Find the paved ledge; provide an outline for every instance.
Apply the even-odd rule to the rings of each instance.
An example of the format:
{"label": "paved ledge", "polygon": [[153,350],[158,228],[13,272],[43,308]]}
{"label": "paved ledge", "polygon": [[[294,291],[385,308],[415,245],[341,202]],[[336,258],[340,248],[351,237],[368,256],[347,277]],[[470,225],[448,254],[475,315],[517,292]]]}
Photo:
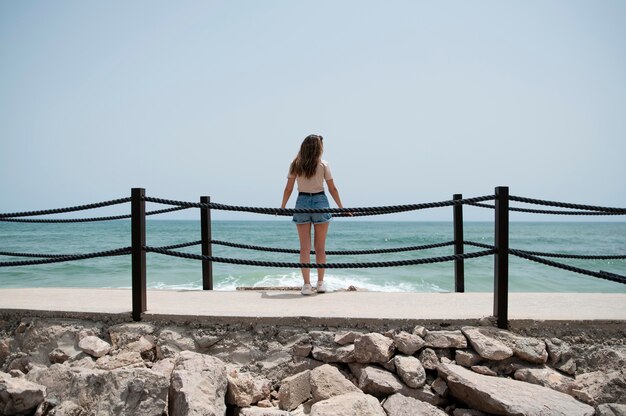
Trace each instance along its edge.
{"label": "paved ledge", "polygon": [[[444,320],[457,321],[478,319],[493,314],[493,293],[451,293],[335,292],[304,297],[295,291],[173,291],[151,290],[147,293],[148,307],[144,318],[197,319],[213,319],[217,321],[256,320],[272,321],[325,320],[329,322],[349,320],[397,320],[424,321]],[[0,289],[0,312],[38,313],[51,316],[74,315],[130,315],[132,307],[130,289],[44,288],[20,288],[16,289]],[[626,321],[626,294],[538,293],[509,293],[509,320],[562,321]]]}

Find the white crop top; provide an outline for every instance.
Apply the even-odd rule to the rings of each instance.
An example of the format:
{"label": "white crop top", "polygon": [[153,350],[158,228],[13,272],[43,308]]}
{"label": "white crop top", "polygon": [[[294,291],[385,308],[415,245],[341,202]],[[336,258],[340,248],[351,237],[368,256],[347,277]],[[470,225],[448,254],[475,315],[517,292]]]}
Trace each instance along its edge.
{"label": "white crop top", "polygon": [[[313,193],[324,192],[324,180],[331,180],[333,179],[329,164],[327,161],[321,160],[318,166],[314,175],[310,178],[306,178],[302,176],[296,177],[296,180],[299,192]],[[295,175],[288,175],[288,178],[294,178]]]}

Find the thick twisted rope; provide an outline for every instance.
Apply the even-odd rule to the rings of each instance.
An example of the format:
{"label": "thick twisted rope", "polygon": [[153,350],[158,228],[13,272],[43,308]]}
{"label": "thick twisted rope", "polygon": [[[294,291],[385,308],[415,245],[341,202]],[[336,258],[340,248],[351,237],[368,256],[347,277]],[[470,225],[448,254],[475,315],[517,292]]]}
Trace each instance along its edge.
{"label": "thick twisted rope", "polygon": [[81,254],[64,255],[64,256],[45,259],[24,261],[0,262],[0,267],[18,266],[35,265],[54,263],[71,261],[88,259],[102,257],[126,255],[131,253],[131,247],[125,247],[116,249],[98,252]]}
{"label": "thick twisted rope", "polygon": [[418,210],[425,209],[459,205],[496,199],[494,195],[480,197],[427,203],[390,206],[347,208],[326,208],[322,209],[310,208],[298,208],[288,209],[236,206],[214,203],[199,203],[173,200],[151,197],[145,197],[145,201],[169,205],[174,205],[179,206],[229,211],[249,212],[262,214],[288,216],[298,213],[323,213],[342,214],[346,216],[354,216],[377,215]]}
{"label": "thick twisted rope", "polygon": [[[426,245],[392,248],[368,250],[354,250],[350,251],[328,250],[324,253],[328,255],[366,255],[373,254],[392,253],[412,251],[425,250],[453,245],[455,241],[450,241],[448,242],[438,243]],[[212,244],[226,246],[236,248],[269,252],[282,253],[298,254],[301,252],[297,249],[290,249],[250,245],[228,242],[217,240],[211,240]],[[309,254],[315,254],[315,250],[311,250]]]}
{"label": "thick twisted rope", "polygon": [[[626,259],[626,255],[586,255],[572,254],[554,253],[544,252],[530,251],[518,249],[516,251],[523,253],[527,255],[535,256],[540,257],[548,257],[568,259],[598,260],[617,260]],[[468,241],[464,241],[463,244],[481,248],[494,249],[496,248],[492,245]]]}
{"label": "thick twisted rope", "polygon": [[626,208],[605,207],[577,204],[559,202],[542,200],[523,197],[515,196],[510,195],[509,200],[514,201],[538,205],[552,206],[556,207],[574,209],[579,209],[589,211],[597,211],[611,213],[615,215],[621,215],[626,214]]}
{"label": "thick twisted rope", "polygon": [[338,269],[375,268],[405,266],[446,262],[463,259],[475,258],[494,254],[494,250],[489,250],[459,255],[453,255],[420,259],[379,262],[345,263],[306,263],[284,262],[276,262],[238,259],[212,256],[205,256],[179,252],[153,247],[145,247],[145,251],[182,258],[232,264],[265,267],[294,268]]}
{"label": "thick twisted rope", "polygon": [[621,276],[616,274],[604,272],[596,272],[548,260],[528,254],[523,251],[513,249],[509,249],[509,253],[518,257],[524,258],[528,260],[561,269],[598,278],[619,283],[626,284],[626,276]]}
{"label": "thick twisted rope", "polygon": [[[543,214],[554,215],[577,215],[596,216],[619,215],[623,215],[622,213],[616,212],[587,211],[565,211],[547,210],[543,210],[523,208],[513,207],[509,207],[510,212],[511,211],[529,213]],[[485,204],[477,203],[471,203],[467,205],[469,205],[484,208],[495,209],[494,205]]]}
{"label": "thick twisted rope", "polygon": [[12,213],[6,213],[0,214],[0,218],[8,218],[17,217],[34,216],[54,214],[79,211],[92,209],[115,205],[130,202],[131,198],[127,197],[108,201],[83,205],[78,206],[54,209],[35,211],[22,212]]}
{"label": "thick twisted rope", "polygon": [[[69,219],[34,219],[12,218],[0,218],[0,221],[9,222],[32,223],[68,223],[91,222],[106,221],[128,219],[132,218],[132,215],[128,214],[124,215],[101,217]],[[155,215],[188,209],[188,207],[174,207],[170,208],[146,212],[146,216]]]}

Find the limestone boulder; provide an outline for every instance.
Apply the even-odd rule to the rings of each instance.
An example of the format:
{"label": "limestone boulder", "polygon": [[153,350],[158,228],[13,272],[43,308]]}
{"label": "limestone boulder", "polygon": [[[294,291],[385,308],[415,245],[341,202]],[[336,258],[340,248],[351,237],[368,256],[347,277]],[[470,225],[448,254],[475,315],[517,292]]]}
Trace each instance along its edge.
{"label": "limestone boulder", "polygon": [[589,373],[585,373],[577,376],[576,381],[581,387],[572,391],[575,397],[594,406],[606,403],[626,403],[626,377],[623,371],[612,370],[607,372],[601,371],[597,371]]}
{"label": "limestone boulder", "polygon": [[156,340],[156,355],[158,359],[168,358],[174,356],[182,351],[196,351],[196,344],[192,336],[188,334],[185,329],[176,327],[171,327],[169,328],[164,328],[159,334]]}
{"label": "limestone boulder", "polygon": [[8,374],[0,372],[0,414],[5,415],[17,415],[31,412],[37,408],[44,400],[46,392],[46,387],[39,384],[34,383],[22,378],[14,378]]}
{"label": "limestone boulder", "polygon": [[415,389],[409,387],[405,385],[398,393],[402,394],[402,395],[416,399],[420,401],[426,402],[435,406],[439,406],[444,403],[444,399],[433,390],[432,387],[427,384],[426,383],[423,387]]}
{"label": "limestone boulder", "polygon": [[411,398],[398,393],[396,393],[388,397],[383,403],[383,408],[387,414],[387,416],[413,416],[417,415],[424,416],[447,416],[447,413],[428,403]]}
{"label": "limestone boulder", "polygon": [[467,339],[460,330],[450,331],[440,330],[442,331],[429,331],[424,338],[425,346],[431,348],[450,348],[463,349],[467,348]]}
{"label": "limestone boulder", "polygon": [[326,364],[312,370],[310,376],[311,394],[315,402],[325,400],[331,397],[353,392],[360,392],[359,388],[349,381],[336,367]]}
{"label": "limestone boulder", "polygon": [[50,353],[56,349],[63,351],[71,360],[82,353],[77,344],[80,339],[81,335],[94,335],[102,333],[102,325],[79,320],[51,319],[34,319],[30,321],[23,321],[15,331],[15,338],[16,348],[28,355],[31,362],[36,364],[47,365],[52,364],[49,360]]}
{"label": "limestone boulder", "polygon": [[151,336],[154,340],[154,334],[156,330],[155,326],[149,323],[133,322],[135,323],[126,323],[109,327],[109,334],[113,349],[116,350],[132,349],[129,346],[139,341],[143,337]]}
{"label": "limestone boulder", "polygon": [[378,363],[383,364],[388,362],[393,357],[395,349],[393,340],[383,335],[376,333],[369,333],[357,338],[354,343],[354,356],[356,361],[360,363]]}
{"label": "limestone boulder", "polygon": [[419,359],[425,369],[432,370],[436,369],[440,362],[438,357],[436,353],[432,348],[426,348],[421,351],[419,355]]}
{"label": "limestone boulder", "polygon": [[442,377],[438,377],[432,382],[431,386],[432,390],[436,392],[439,396],[443,397],[447,397],[449,390],[447,384],[444,379],[440,378]]}
{"label": "limestone boulder", "polygon": [[318,346],[313,347],[311,352],[313,357],[318,360],[328,363],[350,363],[355,361],[355,353],[354,355],[355,348],[354,344],[349,344],[336,348],[330,348],[326,347]]}
{"label": "limestone boulder", "polygon": [[298,406],[311,398],[311,370],[306,370],[302,372],[286,378],[281,381],[279,392],[279,408],[285,410],[290,411],[298,407]]}
{"label": "limestone boulder", "polygon": [[376,398],[370,395],[355,392],[333,397],[316,403],[311,407],[310,416],[327,416],[331,415],[336,416],[387,416],[381,405]]}
{"label": "limestone boulder", "polygon": [[514,379],[547,387],[557,391],[571,395],[573,395],[573,390],[581,388],[580,384],[576,382],[574,378],[566,376],[549,367],[542,368],[526,368],[517,370],[514,374]]}
{"label": "limestone boulder", "polygon": [[291,416],[290,412],[274,408],[250,407],[239,409],[238,416]]}
{"label": "limestone boulder", "polygon": [[342,331],[344,332],[339,332],[335,335],[334,339],[335,343],[339,344],[340,345],[346,345],[351,344],[355,342],[356,338],[360,337],[362,334],[361,332],[351,331]]}
{"label": "limestone boulder", "polygon": [[425,385],[426,379],[426,374],[424,368],[419,360],[412,356],[396,355],[393,360],[395,365],[396,371],[398,375],[406,385],[412,388],[419,388]]}
{"label": "limestone boulder", "polygon": [[473,408],[484,412],[498,414],[544,415],[593,416],[594,408],[578,401],[566,394],[544,387],[507,378],[491,377],[478,374],[458,365],[450,364],[440,364],[438,368],[439,375],[446,380],[451,395],[460,401],[466,403]]}
{"label": "limestone boulder", "polygon": [[468,368],[473,366],[479,364],[482,358],[479,354],[472,350],[456,350],[455,355],[455,362],[458,364]]}
{"label": "limestone boulder", "polygon": [[577,371],[579,374],[590,373],[597,371],[610,372],[620,368],[626,371],[626,345],[617,345],[615,346],[595,346],[584,351],[580,355],[577,360],[577,364],[579,364]]}
{"label": "limestone boulder", "polygon": [[626,404],[610,403],[612,404],[602,404],[596,408],[596,416],[626,416]]}
{"label": "limestone boulder", "polygon": [[415,326],[412,332],[413,334],[418,336],[422,338],[424,338],[428,332],[425,327],[421,326]]}
{"label": "limestone boulder", "polygon": [[103,340],[96,336],[87,336],[79,341],[78,346],[82,351],[88,354],[93,357],[98,358],[108,354],[111,349],[111,345],[107,342]]}
{"label": "limestone boulder", "polygon": [[171,384],[169,392],[169,416],[197,415],[222,416],[226,413],[225,397],[228,383],[225,364],[218,358],[190,351],[183,351],[178,355],[171,379]]}
{"label": "limestone boulder", "polygon": [[[510,349],[514,356],[532,363],[543,364],[547,362],[548,354],[545,342],[540,339],[522,336],[502,329],[491,327],[480,327],[476,328],[470,327],[464,327],[463,332],[471,339],[472,335],[476,340],[477,336],[483,339],[482,343],[487,345],[486,352],[481,352],[472,342],[472,345],[482,357],[492,360],[502,360],[506,358]],[[502,346],[509,348],[502,350]]]}
{"label": "limestone boulder", "polygon": [[548,351],[548,362],[551,367],[571,375],[576,374],[576,365],[574,353],[570,345],[564,341],[557,338],[549,338],[544,340]]}
{"label": "limestone boulder", "polygon": [[228,383],[226,397],[226,403],[240,407],[248,407],[262,400],[266,400],[270,398],[271,388],[271,384],[269,380],[252,376],[246,373],[239,373],[236,369],[227,374]]}
{"label": "limestone boulder", "polygon": [[401,381],[396,375],[376,366],[368,365],[362,369],[358,382],[358,387],[365,393],[381,398],[388,396],[397,392],[401,391],[404,386]]}
{"label": "limestone boulder", "polygon": [[96,367],[103,370],[111,370],[123,368],[144,368],[145,364],[144,361],[139,352],[123,351],[116,355],[106,355],[97,359],[96,362]]}
{"label": "limestone boulder", "polygon": [[[479,355],[481,357],[490,360],[499,361],[513,356],[513,350],[489,334],[489,330],[484,327],[463,327],[462,331],[469,341],[473,348]],[[483,333],[484,331],[487,335]]]}
{"label": "limestone boulder", "polygon": [[47,400],[53,400],[60,403],[67,402],[66,407],[82,409],[83,413],[76,413],[81,414],[149,415],[160,416],[167,409],[167,398],[170,381],[163,375],[144,368],[140,369],[123,369],[108,371],[79,368],[73,368],[63,365],[55,364],[47,368],[39,367],[28,373],[27,380],[46,386]]}
{"label": "limestone boulder", "polygon": [[412,355],[425,346],[425,342],[422,338],[417,335],[403,331],[393,335],[393,339],[397,349],[403,354]]}

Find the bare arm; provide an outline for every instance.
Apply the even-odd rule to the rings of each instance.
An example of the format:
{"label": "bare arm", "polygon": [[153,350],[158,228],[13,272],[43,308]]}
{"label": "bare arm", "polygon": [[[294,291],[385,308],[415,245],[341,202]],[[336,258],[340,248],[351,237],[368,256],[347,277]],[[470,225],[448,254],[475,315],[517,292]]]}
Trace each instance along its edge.
{"label": "bare arm", "polygon": [[329,192],[339,208],[343,208],[343,205],[340,198],[338,189],[337,188],[334,183],[334,179],[326,180]]}
{"label": "bare arm", "polygon": [[287,181],[284,191],[281,206],[281,208],[285,208],[288,201],[293,191],[296,178],[292,178],[288,178]]}

